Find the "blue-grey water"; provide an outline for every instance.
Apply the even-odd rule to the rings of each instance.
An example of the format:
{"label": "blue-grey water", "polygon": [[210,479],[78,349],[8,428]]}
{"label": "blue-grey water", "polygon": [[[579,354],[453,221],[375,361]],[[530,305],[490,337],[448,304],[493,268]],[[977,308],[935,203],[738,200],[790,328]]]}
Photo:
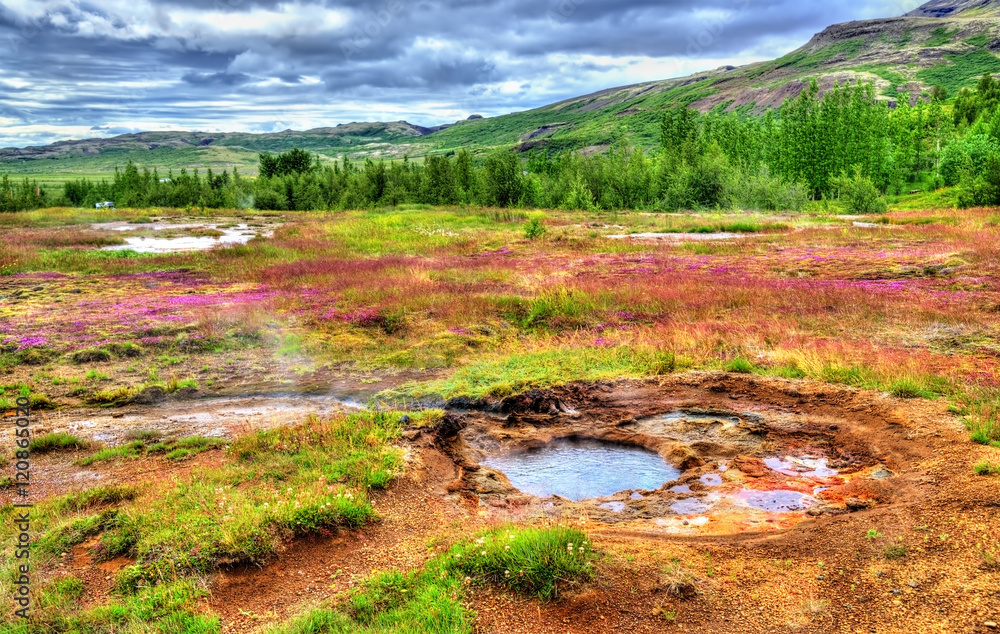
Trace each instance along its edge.
{"label": "blue-grey water", "polygon": [[539,448],[513,453],[488,457],[482,464],[505,473],[513,485],[523,492],[542,497],[556,494],[574,500],[608,496],[620,491],[632,489],[653,490],[680,476],[680,470],[670,465],[658,454],[647,449],[593,440],[569,439],[555,441]]}

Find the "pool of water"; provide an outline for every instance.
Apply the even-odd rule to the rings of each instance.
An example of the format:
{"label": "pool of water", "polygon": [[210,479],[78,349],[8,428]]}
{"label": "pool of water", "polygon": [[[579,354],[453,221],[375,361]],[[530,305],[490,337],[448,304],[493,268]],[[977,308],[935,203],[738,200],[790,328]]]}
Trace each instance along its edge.
{"label": "pool of water", "polygon": [[713,506],[707,499],[689,498],[675,501],[670,507],[674,512],[680,515],[693,514],[701,514],[706,512]]}
{"label": "pool of water", "polygon": [[503,472],[515,487],[526,493],[545,498],[555,494],[574,500],[604,497],[629,489],[654,490],[680,476],[680,470],[670,465],[657,453],[641,448],[593,440],[567,439],[552,442],[540,448],[489,457],[481,464]]}
{"label": "pool of water", "polygon": [[235,227],[219,228],[214,225],[204,225],[205,228],[219,231],[223,234],[219,236],[183,236],[163,238],[140,236],[131,236],[125,237],[126,245],[104,247],[104,250],[130,250],[142,253],[165,253],[189,251],[206,250],[218,245],[224,245],[245,244],[257,234],[247,224],[240,224]]}
{"label": "pool of water", "polygon": [[714,473],[709,473],[701,476],[700,480],[704,485],[713,487],[716,486],[720,486],[723,482],[721,475]]}
{"label": "pool of water", "polygon": [[[257,222],[252,227],[249,222],[227,222],[223,219],[215,222],[172,222],[132,223],[121,221],[93,224],[93,229],[119,232],[134,231],[151,232],[155,235],[124,236],[126,244],[106,247],[101,250],[130,250],[141,253],[166,253],[207,250],[219,245],[230,245],[245,244],[258,234],[269,238],[277,224]],[[157,232],[166,231],[173,233],[197,230],[210,230],[220,232],[219,236],[179,235],[155,236]]]}
{"label": "pool of water", "polygon": [[828,467],[826,458],[804,458],[787,457],[783,459],[775,457],[765,459],[764,462],[769,468],[785,475],[818,478],[826,478],[838,475],[838,471]]}
{"label": "pool of water", "polygon": [[775,490],[777,491],[745,491],[737,496],[749,506],[761,510],[773,512],[789,512],[805,510],[818,503],[816,499],[808,495],[792,491]]}

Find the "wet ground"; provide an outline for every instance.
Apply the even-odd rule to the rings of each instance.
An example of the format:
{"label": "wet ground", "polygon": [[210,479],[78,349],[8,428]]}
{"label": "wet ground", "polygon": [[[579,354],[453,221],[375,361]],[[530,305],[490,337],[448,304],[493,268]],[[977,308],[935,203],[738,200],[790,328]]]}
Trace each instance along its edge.
{"label": "wet ground", "polygon": [[156,430],[169,437],[202,436],[232,438],[249,431],[298,424],[310,415],[322,416],[335,412],[356,411],[364,406],[348,398],[320,395],[273,394],[256,396],[211,398],[192,400],[174,400],[153,405],[135,405],[112,409],[86,408],[34,413],[35,432],[52,431],[64,431],[113,446],[123,443],[139,430]]}
{"label": "wet ground", "polygon": [[149,223],[131,223],[123,221],[94,224],[92,229],[121,232],[127,244],[105,247],[101,250],[130,250],[142,253],[166,253],[205,250],[222,245],[244,244],[255,237],[270,237],[278,224],[267,218],[248,217],[244,218],[215,218],[210,222],[182,218],[154,219]]}
{"label": "wet ground", "polygon": [[487,411],[461,414],[462,431],[452,441],[452,451],[464,470],[456,487],[465,490],[489,513],[505,520],[533,517],[585,517],[598,522],[663,533],[716,535],[783,530],[814,517],[846,514],[891,503],[911,485],[903,475],[910,461],[925,451],[918,442],[903,442],[894,451],[886,452],[885,422],[871,419],[874,408],[845,403],[821,413],[803,414],[798,406],[776,405],[774,400],[796,400],[797,384],[788,381],[780,398],[763,394],[735,407],[732,398],[720,399],[711,388],[659,390],[649,385],[578,394],[557,392],[511,399]]}

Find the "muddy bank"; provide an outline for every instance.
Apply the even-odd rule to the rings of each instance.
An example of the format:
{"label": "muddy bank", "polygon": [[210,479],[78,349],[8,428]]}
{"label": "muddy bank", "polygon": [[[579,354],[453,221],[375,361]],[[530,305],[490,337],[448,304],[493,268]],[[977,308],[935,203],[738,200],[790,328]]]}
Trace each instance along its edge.
{"label": "muddy bank", "polygon": [[[930,438],[954,437],[955,442],[968,442],[959,421],[940,416],[934,421],[912,415],[910,408],[936,405],[901,401],[880,394],[800,382],[735,375],[697,373],[655,381],[628,381],[537,391],[500,401],[464,404],[471,409],[453,413],[444,443],[461,470],[450,489],[498,518],[520,520],[533,517],[580,518],[611,524],[629,523],[631,528],[683,534],[760,532],[789,527],[811,518],[857,512],[882,505],[910,503],[916,498],[922,475],[916,467],[931,455]],[[655,451],[678,475],[655,486],[624,487],[611,495],[545,494],[519,484],[518,459],[550,470],[552,480],[582,478],[570,463],[561,472],[556,458],[550,465],[539,452],[556,451],[565,444],[583,440]],[[627,466],[611,461],[597,467],[589,477],[619,481]]]}
{"label": "muddy bank", "polygon": [[200,436],[231,438],[256,430],[301,423],[308,415],[325,415],[336,412],[356,411],[364,405],[349,398],[326,395],[278,394],[252,396],[193,399],[169,399],[147,404],[135,404],[113,409],[64,409],[52,412],[37,412],[33,414],[32,432],[36,435],[58,431],[70,433],[112,446],[124,443],[138,430],[156,430],[168,437]]}

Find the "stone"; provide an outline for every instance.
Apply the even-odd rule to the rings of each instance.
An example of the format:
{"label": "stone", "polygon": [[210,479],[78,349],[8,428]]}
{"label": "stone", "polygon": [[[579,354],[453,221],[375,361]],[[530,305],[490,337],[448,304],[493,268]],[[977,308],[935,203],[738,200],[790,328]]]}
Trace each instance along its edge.
{"label": "stone", "polygon": [[691,448],[685,445],[677,445],[671,452],[669,456],[669,461],[683,471],[703,466],[705,463]]}
{"label": "stone", "polygon": [[870,505],[869,502],[858,498],[847,498],[845,502],[847,509],[853,512],[864,510],[869,508]]}
{"label": "stone", "polygon": [[422,432],[419,430],[406,430],[401,434],[404,439],[408,441],[412,441],[419,437]]}
{"label": "stone", "polygon": [[734,459],[734,464],[745,476],[757,478],[765,476],[771,471],[760,458],[743,455],[741,455]]}
{"label": "stone", "polygon": [[991,629],[996,629],[998,626],[996,622],[990,621],[986,621],[985,623],[984,621],[984,626]]}
{"label": "stone", "polygon": [[913,588],[915,589],[919,587],[919,584],[918,583],[914,581],[911,581],[906,584],[911,588]]}
{"label": "stone", "polygon": [[890,478],[895,477],[895,474],[883,465],[880,465],[871,473],[870,478],[874,480],[881,480]]}

